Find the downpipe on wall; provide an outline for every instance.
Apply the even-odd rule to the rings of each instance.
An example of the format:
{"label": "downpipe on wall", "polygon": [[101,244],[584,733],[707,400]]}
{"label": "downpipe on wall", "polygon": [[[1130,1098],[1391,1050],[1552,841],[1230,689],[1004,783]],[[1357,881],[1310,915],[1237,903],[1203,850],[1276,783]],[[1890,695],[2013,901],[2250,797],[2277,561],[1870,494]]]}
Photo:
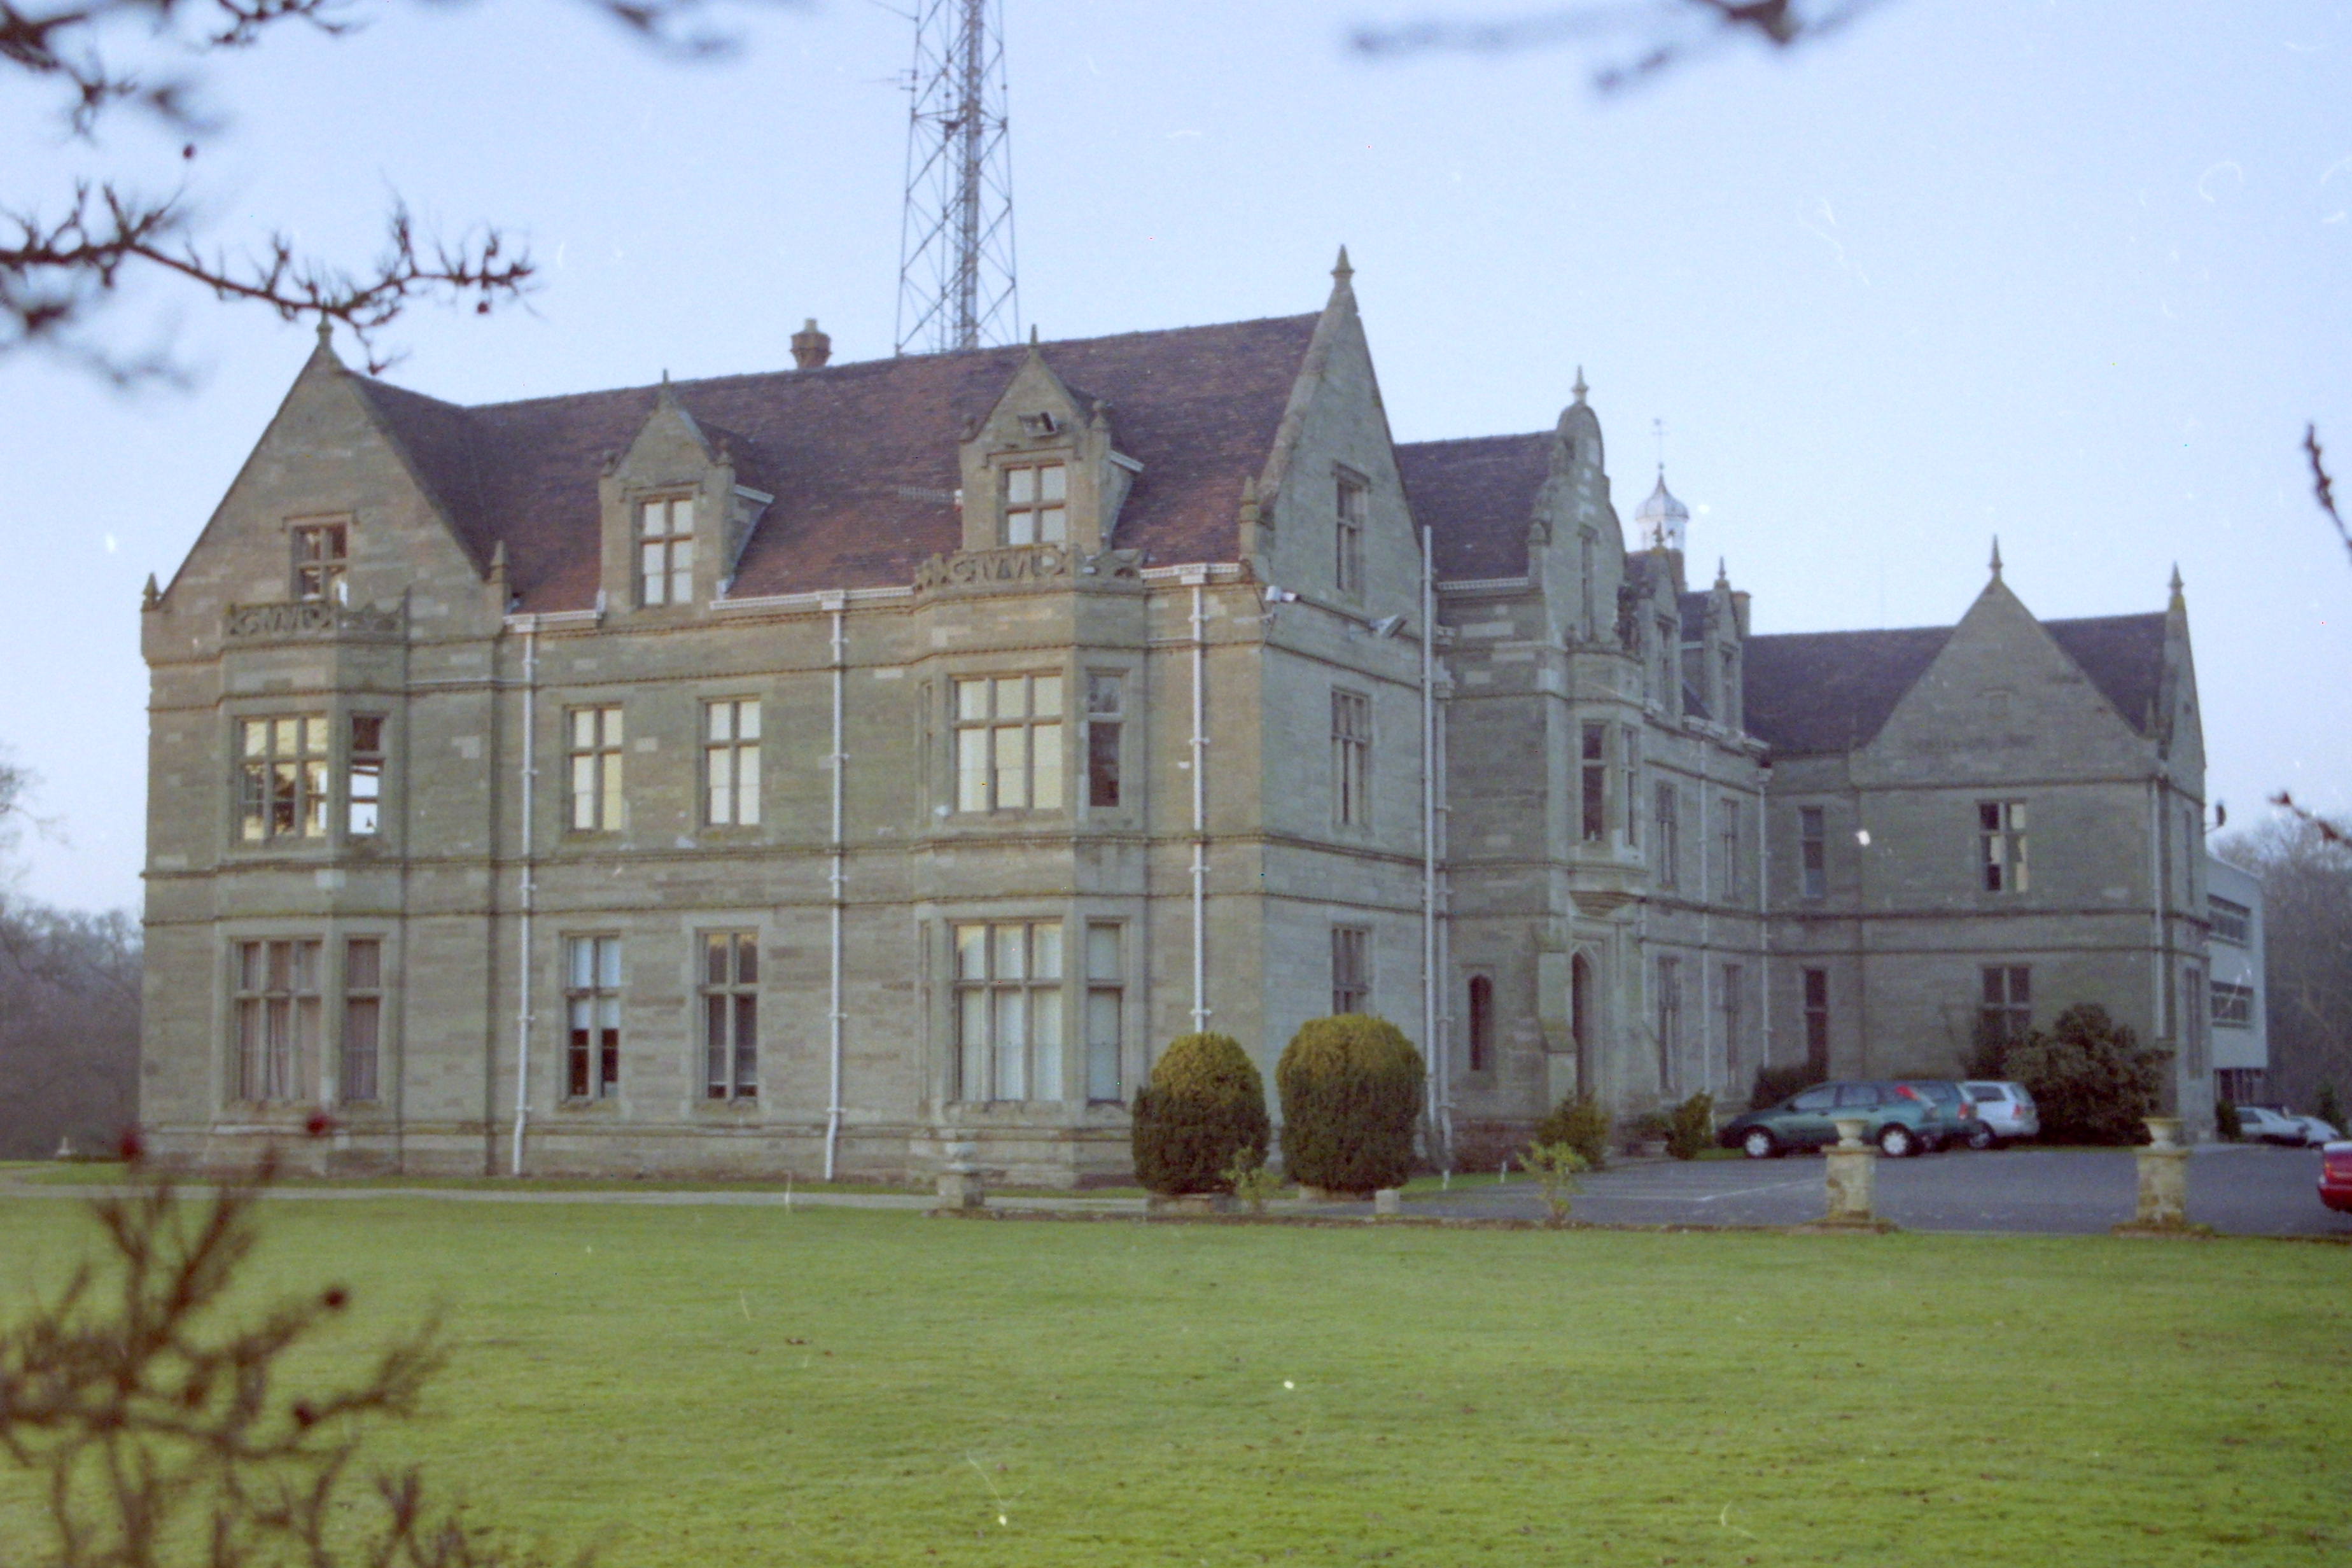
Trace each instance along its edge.
{"label": "downpipe on wall", "polygon": [[830,766],[832,774],[830,812],[829,1001],[828,1012],[829,1087],[824,1173],[828,1182],[835,1178],[843,1106],[844,1043],[843,942],[845,879],[844,863],[844,795],[845,763],[844,722],[845,632],[844,602],[836,598],[830,604],[832,670]]}
{"label": "downpipe on wall", "polygon": [[524,626],[523,693],[523,743],[520,776],[520,847],[521,868],[519,919],[519,997],[517,1019],[518,1055],[510,1174],[518,1178],[523,1174],[529,1096],[530,1039],[532,1021],[532,928],[535,889],[533,854],[535,750],[536,618]]}
{"label": "downpipe on wall", "polygon": [[1190,759],[1192,774],[1192,1004],[1191,1011],[1193,1033],[1204,1032],[1210,1016],[1206,993],[1205,946],[1205,888],[1208,873],[1205,805],[1205,628],[1202,577],[1195,575],[1191,584],[1192,674]]}

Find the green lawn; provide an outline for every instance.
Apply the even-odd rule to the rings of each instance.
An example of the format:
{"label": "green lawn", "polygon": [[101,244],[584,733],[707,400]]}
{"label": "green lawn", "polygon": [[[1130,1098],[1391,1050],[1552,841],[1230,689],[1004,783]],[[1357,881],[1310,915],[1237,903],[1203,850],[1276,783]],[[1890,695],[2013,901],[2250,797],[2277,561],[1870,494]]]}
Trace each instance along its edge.
{"label": "green lawn", "polygon": [[[272,1206],[254,1283],[269,1291],[347,1280],[357,1300],[343,1347],[442,1302],[458,1346],[431,1423],[383,1443],[382,1457],[420,1456],[486,1518],[558,1547],[594,1542],[607,1565],[1083,1564],[1385,1561],[1406,1564],[2340,1563],[2351,1546],[2352,1248],[2257,1242],[1467,1231],[933,1220],[913,1214],[772,1208],[486,1205],[386,1201]],[[0,1198],[0,1311],[58,1276],[87,1237],[74,1204]]]}

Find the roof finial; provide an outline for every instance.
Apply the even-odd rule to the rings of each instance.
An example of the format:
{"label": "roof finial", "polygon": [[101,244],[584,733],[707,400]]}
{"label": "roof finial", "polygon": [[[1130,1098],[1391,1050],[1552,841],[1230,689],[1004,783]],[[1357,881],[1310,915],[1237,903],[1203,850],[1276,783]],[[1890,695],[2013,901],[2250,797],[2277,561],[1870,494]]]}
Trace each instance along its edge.
{"label": "roof finial", "polygon": [[1664,467],[1664,421],[1662,417],[1654,417],[1654,432],[1657,445],[1658,456],[1657,463],[1659,479],[1663,485]]}
{"label": "roof finial", "polygon": [[1339,247],[1336,263],[1331,274],[1337,285],[1344,287],[1349,285],[1354,270],[1350,263],[1346,247],[1343,243]]}
{"label": "roof finial", "polygon": [[159,605],[161,595],[156,577],[152,572],[148,575],[142,591],[142,606],[143,610],[153,610]]}
{"label": "roof finial", "polygon": [[1717,581],[1718,586],[1728,586],[1726,557],[1719,556]]}
{"label": "roof finial", "polygon": [[1580,363],[1577,367],[1575,383],[1572,387],[1574,403],[1579,405],[1586,405],[1589,390]]}
{"label": "roof finial", "polygon": [[1990,568],[1992,580],[2000,581],[2002,574],[2002,563],[1997,533],[1992,538]]}
{"label": "roof finial", "polygon": [[317,325],[317,337],[320,347],[328,348],[331,344],[332,326],[331,319],[322,312]]}
{"label": "roof finial", "polygon": [[2184,583],[2177,562],[2173,563],[2168,587],[2171,594],[2179,597],[2183,592]]}

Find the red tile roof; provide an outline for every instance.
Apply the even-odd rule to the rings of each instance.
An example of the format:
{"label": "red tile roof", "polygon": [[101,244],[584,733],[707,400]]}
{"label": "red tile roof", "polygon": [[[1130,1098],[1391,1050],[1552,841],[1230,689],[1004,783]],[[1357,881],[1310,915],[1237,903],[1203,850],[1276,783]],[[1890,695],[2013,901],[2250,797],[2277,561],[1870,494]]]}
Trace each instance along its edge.
{"label": "red tile roof", "polygon": [[[958,445],[966,420],[987,414],[1027,352],[1014,347],[677,383],[675,397],[716,442],[723,431],[736,456],[740,483],[776,495],[737,564],[734,597],[908,583],[926,556],[958,549]],[[1262,471],[1318,317],[1307,315],[1043,344],[1045,362],[1069,384],[1109,402],[1115,446],[1144,465],[1123,508],[1114,542],[1163,563],[1234,559],[1242,481]],[[509,547],[509,580],[526,611],[575,610],[593,605],[600,574],[598,479],[605,452],[624,450],[653,406],[658,388],[641,387],[463,408],[382,383],[362,380],[361,384],[480,563],[501,539]]]}

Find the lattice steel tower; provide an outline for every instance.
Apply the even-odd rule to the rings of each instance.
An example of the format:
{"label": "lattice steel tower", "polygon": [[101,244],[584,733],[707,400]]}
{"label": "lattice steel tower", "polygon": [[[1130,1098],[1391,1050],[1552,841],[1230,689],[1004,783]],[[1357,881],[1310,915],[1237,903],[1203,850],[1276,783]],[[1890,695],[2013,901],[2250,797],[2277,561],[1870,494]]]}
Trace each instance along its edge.
{"label": "lattice steel tower", "polygon": [[1014,342],[1019,337],[1001,0],[918,0],[916,51],[908,83],[911,98],[896,334],[896,352],[946,352]]}

